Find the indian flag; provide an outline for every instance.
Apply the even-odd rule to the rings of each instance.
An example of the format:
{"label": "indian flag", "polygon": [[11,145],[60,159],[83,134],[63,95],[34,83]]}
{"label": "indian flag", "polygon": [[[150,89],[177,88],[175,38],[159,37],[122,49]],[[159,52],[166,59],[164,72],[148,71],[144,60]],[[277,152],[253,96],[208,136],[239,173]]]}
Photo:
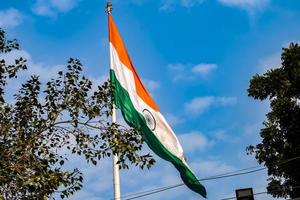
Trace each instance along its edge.
{"label": "indian flag", "polygon": [[109,35],[110,57],[110,64],[111,68],[110,73],[111,82],[114,87],[115,106],[120,109],[125,120],[129,125],[137,129],[141,130],[142,136],[145,141],[155,154],[172,163],[176,168],[178,170],[183,181],[190,189],[206,197],[206,190],[200,183],[188,165],[184,156],[182,147],[173,131],[161,113],[158,107],[142,83],[135,69],[127,52],[124,44],[110,13],[109,16]]}

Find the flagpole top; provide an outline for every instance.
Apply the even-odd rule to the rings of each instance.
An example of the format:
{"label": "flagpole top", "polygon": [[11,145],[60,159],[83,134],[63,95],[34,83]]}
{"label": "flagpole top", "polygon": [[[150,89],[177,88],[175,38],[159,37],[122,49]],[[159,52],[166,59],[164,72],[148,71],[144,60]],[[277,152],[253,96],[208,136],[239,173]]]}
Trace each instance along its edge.
{"label": "flagpole top", "polygon": [[112,4],[109,0],[106,5],[106,13],[110,14],[112,10],[113,9]]}

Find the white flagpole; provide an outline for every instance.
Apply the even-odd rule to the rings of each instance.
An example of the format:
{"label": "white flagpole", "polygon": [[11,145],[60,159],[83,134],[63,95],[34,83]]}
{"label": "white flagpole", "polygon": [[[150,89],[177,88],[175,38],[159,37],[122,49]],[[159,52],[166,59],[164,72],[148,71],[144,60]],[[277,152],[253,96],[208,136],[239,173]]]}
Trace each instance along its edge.
{"label": "white flagpole", "polygon": [[[120,200],[120,184],[119,171],[119,167],[117,163],[118,161],[118,157],[117,155],[113,155],[113,174],[114,190],[114,200]],[[116,110],[115,105],[113,105],[112,116],[112,122],[115,123],[116,121]]]}
{"label": "white flagpole", "polygon": [[[113,177],[114,195],[114,200],[120,200],[120,182],[119,171],[119,167],[117,163],[118,161],[118,157],[117,155],[113,155],[113,173]],[[112,123],[116,123],[116,109],[114,104],[113,103],[112,114]],[[108,1],[106,7],[106,11],[109,16],[111,13],[112,8],[112,4]]]}

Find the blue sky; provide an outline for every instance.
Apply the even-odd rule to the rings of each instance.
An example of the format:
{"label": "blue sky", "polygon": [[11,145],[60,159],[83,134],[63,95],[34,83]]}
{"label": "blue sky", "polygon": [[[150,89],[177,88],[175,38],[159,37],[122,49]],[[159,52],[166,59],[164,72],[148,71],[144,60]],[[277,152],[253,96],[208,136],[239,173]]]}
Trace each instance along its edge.
{"label": "blue sky", "polygon": [[[114,7],[113,16],[137,70],[159,106],[183,144],[189,163],[200,178],[257,165],[253,157],[246,155],[245,147],[250,144],[255,144],[260,140],[258,132],[268,110],[268,102],[255,101],[247,96],[247,89],[251,76],[279,66],[281,48],[293,41],[300,41],[300,1],[296,0],[141,0],[112,0]],[[40,74],[42,79],[46,80],[65,64],[69,57],[79,58],[85,66],[85,73],[99,84],[108,77],[107,17],[104,11],[105,1],[95,0],[0,0],[0,26],[4,27],[10,38],[18,38],[23,51],[13,53],[27,57],[30,65],[28,74],[35,73]],[[149,171],[142,171],[134,167],[127,171],[121,171],[121,194],[125,194],[180,183],[179,173],[168,163],[158,158],[156,166]],[[83,190],[70,198],[74,200],[85,199],[109,199],[113,197],[112,186],[111,161],[106,160],[96,167],[86,165],[83,160],[75,158],[70,160],[70,165],[82,167],[85,174],[85,182]],[[255,192],[265,191],[266,172],[259,173],[231,178],[203,182],[208,192],[208,198],[213,200],[233,196],[236,188],[253,187]],[[183,187],[150,196],[142,199],[199,199],[198,195]],[[260,195],[257,199],[273,199],[268,195]],[[12,90],[17,88],[10,85]]]}

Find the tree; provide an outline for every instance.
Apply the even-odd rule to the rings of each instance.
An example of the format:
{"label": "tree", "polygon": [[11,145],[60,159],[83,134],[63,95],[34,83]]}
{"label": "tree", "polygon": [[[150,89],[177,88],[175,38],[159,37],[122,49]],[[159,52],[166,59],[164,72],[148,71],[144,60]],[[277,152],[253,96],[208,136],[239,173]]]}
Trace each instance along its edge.
{"label": "tree", "polygon": [[263,75],[256,74],[250,81],[250,85],[247,94],[255,99],[262,100],[269,99],[270,103],[271,111],[266,115],[267,119],[263,123],[263,128],[259,131],[263,141],[255,146],[247,147],[248,153],[254,153],[257,160],[260,164],[264,164],[268,169],[268,184],[267,191],[275,197],[286,197],[295,198],[300,197],[300,103],[300,48],[298,44],[291,43],[288,48],[284,48],[281,57],[282,63],[282,67],[269,70]]}
{"label": "tree", "polygon": [[[62,198],[67,197],[82,188],[83,176],[79,169],[67,170],[63,167],[68,158],[69,153],[83,156],[86,161],[95,165],[99,160],[114,154],[119,155],[119,168],[127,168],[130,163],[142,168],[146,165],[149,169],[155,162],[150,154],[140,155],[138,151],[142,149],[143,139],[137,130],[127,128],[115,123],[111,123],[110,119],[113,99],[109,82],[105,82],[94,91],[92,89],[92,82],[80,73],[83,67],[79,60],[71,58],[68,62],[66,71],[58,71],[57,78],[49,80],[44,86],[37,75],[32,76],[25,82],[14,96],[14,100],[9,100],[5,92],[8,88],[8,80],[17,81],[18,72],[27,69],[27,64],[25,59],[21,57],[16,59],[14,65],[7,65],[4,59],[0,60],[0,199],[35,199],[54,198],[54,193],[59,193]],[[17,40],[7,40],[4,31],[0,28],[0,54],[5,54],[20,49]]]}

